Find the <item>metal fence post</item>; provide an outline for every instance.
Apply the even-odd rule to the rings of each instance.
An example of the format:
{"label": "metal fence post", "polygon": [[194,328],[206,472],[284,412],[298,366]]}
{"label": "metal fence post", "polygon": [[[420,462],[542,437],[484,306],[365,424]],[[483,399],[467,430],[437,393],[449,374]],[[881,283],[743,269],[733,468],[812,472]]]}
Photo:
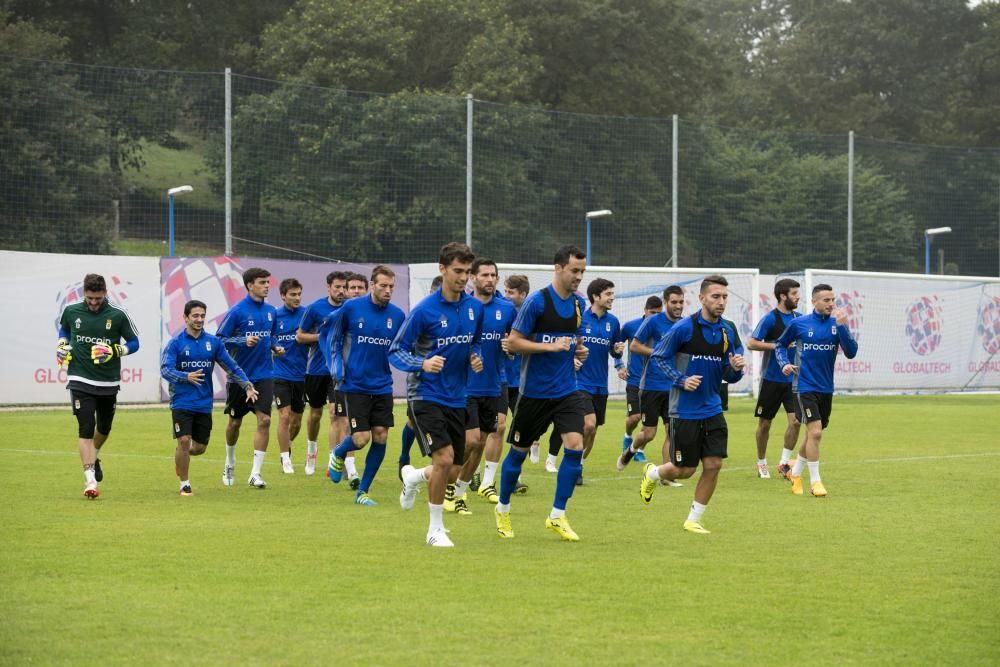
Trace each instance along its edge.
{"label": "metal fence post", "polygon": [[679,266],[678,257],[678,146],[678,115],[673,113],[672,118],[672,226],[672,238],[671,243],[672,261],[672,265],[675,269]]}
{"label": "metal fence post", "polygon": [[225,144],[225,255],[229,256],[233,254],[232,241],[232,100],[231,77],[231,68],[225,67],[225,115],[224,122]]}
{"label": "metal fence post", "polygon": [[467,93],[466,98],[467,124],[466,153],[466,245],[472,248],[472,214],[473,192],[473,96]]}
{"label": "metal fence post", "polygon": [[849,131],[848,179],[847,225],[847,271],[853,270],[853,190],[854,168],[854,131]]}

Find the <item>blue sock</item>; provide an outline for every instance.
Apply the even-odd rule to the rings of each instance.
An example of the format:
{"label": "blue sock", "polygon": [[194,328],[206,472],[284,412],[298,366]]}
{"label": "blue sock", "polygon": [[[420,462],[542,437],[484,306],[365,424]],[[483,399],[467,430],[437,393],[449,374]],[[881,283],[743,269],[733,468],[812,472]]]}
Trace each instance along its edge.
{"label": "blue sock", "polygon": [[563,458],[560,464],[557,475],[557,482],[553,507],[565,511],[567,502],[573,494],[577,480],[582,473],[582,450],[573,450],[566,448],[563,453]]}
{"label": "blue sock", "polygon": [[511,496],[515,490],[527,452],[518,450],[511,447],[502,464],[501,473],[499,499],[500,503],[509,505]]}
{"label": "blue sock", "polygon": [[342,459],[346,458],[346,457],[349,452],[356,451],[357,449],[353,442],[352,436],[348,435],[337,447],[334,452],[336,456]]}
{"label": "blue sock", "polygon": [[402,442],[401,453],[399,459],[399,463],[402,465],[408,465],[410,462],[410,454],[415,438],[415,433],[408,423],[402,428],[401,444]]}
{"label": "blue sock", "polygon": [[384,459],[386,450],[386,443],[377,443],[373,441],[370,446],[366,456],[364,469],[358,491],[367,493]]}
{"label": "blue sock", "polygon": [[633,441],[633,437],[629,435],[625,435],[623,439],[622,447],[623,451],[627,449],[632,445]]}

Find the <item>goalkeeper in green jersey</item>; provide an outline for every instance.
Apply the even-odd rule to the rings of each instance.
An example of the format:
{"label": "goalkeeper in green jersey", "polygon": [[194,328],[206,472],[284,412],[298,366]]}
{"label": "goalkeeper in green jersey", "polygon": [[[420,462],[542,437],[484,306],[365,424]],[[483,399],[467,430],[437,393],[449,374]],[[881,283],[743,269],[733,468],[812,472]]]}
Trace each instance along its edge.
{"label": "goalkeeper in green jersey", "polygon": [[56,350],[58,364],[66,366],[73,410],[78,422],[79,450],[86,480],[84,496],[93,500],[100,495],[98,485],[104,478],[98,455],[111,430],[120,383],[121,357],[136,352],[139,348],[138,332],[128,312],[117,304],[108,301],[106,281],[102,275],[88,273],[83,280],[84,300],[65,306],[59,321],[59,338]]}

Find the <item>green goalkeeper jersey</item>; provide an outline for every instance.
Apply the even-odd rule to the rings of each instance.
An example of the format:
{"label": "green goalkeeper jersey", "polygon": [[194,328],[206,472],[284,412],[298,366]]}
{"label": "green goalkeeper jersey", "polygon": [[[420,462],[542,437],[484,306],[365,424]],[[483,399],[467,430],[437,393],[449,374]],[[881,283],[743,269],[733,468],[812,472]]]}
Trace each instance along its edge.
{"label": "green goalkeeper jersey", "polygon": [[96,344],[112,345],[137,339],[138,333],[133,321],[125,309],[107,300],[97,312],[91,312],[84,301],[65,306],[60,319],[60,335],[68,339],[72,350],[67,372],[70,388],[101,394],[117,393],[120,382],[121,360],[116,356],[104,364],[95,364],[91,357],[91,348]]}

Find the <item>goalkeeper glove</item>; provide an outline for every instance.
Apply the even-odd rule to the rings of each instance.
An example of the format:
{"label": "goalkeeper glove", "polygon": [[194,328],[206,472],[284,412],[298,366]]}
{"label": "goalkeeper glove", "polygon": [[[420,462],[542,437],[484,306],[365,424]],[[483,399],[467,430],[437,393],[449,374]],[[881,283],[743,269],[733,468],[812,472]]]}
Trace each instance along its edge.
{"label": "goalkeeper glove", "polygon": [[126,347],[120,344],[109,344],[99,343],[92,346],[91,351],[91,357],[94,364],[104,364],[117,357],[122,357],[127,355],[128,351]]}
{"label": "goalkeeper glove", "polygon": [[62,366],[69,363],[72,358],[71,349],[72,351],[71,345],[64,339],[59,339],[56,349],[56,355],[57,365]]}

